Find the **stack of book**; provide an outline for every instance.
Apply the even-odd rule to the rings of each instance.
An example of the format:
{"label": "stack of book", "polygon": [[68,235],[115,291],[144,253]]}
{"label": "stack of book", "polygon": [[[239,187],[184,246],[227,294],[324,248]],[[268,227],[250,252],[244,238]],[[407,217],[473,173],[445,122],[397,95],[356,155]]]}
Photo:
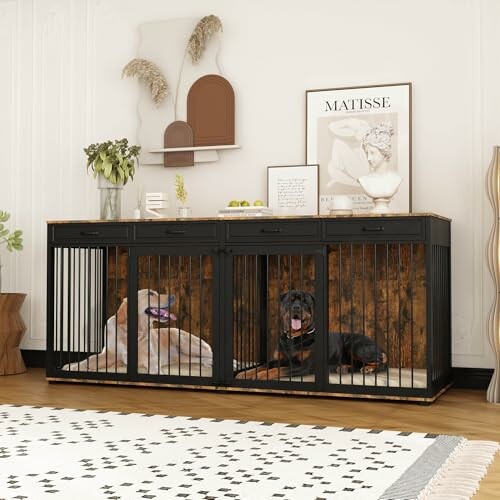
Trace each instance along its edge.
{"label": "stack of book", "polygon": [[264,206],[240,206],[236,207],[226,207],[218,211],[218,217],[250,217],[271,216],[273,213],[271,208]]}

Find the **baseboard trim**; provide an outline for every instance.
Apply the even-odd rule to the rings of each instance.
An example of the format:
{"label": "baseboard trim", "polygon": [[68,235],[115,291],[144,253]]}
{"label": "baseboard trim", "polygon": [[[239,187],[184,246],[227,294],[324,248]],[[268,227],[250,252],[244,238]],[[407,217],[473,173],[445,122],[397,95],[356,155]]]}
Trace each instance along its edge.
{"label": "baseboard trim", "polygon": [[493,373],[493,369],[475,368],[468,368],[452,367],[452,378],[454,381],[453,387],[457,388],[474,389],[486,390],[491,380]]}
{"label": "baseboard trim", "polygon": [[[486,390],[491,380],[493,373],[493,369],[473,368],[468,368],[452,367],[452,380],[454,380],[453,387],[458,388],[476,389],[481,390]],[[45,368],[46,364],[46,353],[42,350],[21,350],[23,358],[27,367],[38,368]]]}
{"label": "baseboard trim", "polygon": [[46,350],[29,350],[21,349],[22,356],[25,363],[28,368],[46,368]]}

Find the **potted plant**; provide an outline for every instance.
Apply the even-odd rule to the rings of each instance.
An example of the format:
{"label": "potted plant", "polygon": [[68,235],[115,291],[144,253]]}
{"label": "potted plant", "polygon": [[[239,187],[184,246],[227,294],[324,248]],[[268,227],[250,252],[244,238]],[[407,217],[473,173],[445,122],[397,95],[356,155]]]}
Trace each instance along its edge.
{"label": "potted plant", "polygon": [[112,220],[120,218],[121,206],[121,190],[128,181],[134,177],[136,164],[141,148],[136,145],[129,145],[127,138],[123,139],[92,144],[83,149],[87,156],[87,169],[91,168],[94,173],[94,177],[98,177],[98,186],[100,190],[100,218],[104,220]]}
{"label": "potted plant", "polygon": [[186,206],[187,197],[188,195],[187,191],[185,187],[184,178],[181,174],[176,174],[175,179],[176,197],[180,204],[177,210],[178,216],[182,218],[189,217],[191,210],[189,206]]}
{"label": "potted plant", "polygon": [[[0,375],[4,375],[20,373],[26,371],[19,347],[21,340],[26,328],[19,312],[27,294],[19,293],[2,293],[1,259],[0,261]],[[11,252],[16,250],[18,251],[23,249],[22,231],[17,229],[13,231],[6,227],[5,223],[10,219],[10,214],[5,211],[0,211],[0,246],[6,246],[7,250]]]}

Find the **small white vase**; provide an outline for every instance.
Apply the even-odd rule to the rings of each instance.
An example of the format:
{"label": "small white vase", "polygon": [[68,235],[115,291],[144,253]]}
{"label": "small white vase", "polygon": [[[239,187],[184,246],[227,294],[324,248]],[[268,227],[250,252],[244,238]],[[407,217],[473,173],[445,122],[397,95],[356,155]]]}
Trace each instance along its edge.
{"label": "small white vase", "polygon": [[191,216],[191,208],[187,206],[179,206],[177,209],[177,216],[180,218],[187,218]]}
{"label": "small white vase", "polygon": [[123,183],[112,184],[112,183],[101,175],[98,176],[98,187],[100,195],[100,220],[118,220],[121,216],[121,195],[123,187]]}

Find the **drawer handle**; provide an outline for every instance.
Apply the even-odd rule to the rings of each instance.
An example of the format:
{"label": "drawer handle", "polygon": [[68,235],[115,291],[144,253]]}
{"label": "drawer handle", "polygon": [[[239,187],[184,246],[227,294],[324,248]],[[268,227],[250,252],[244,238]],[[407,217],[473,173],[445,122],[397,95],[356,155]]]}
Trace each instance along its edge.
{"label": "drawer handle", "polygon": [[80,235],[83,236],[98,236],[100,234],[99,231],[81,231]]}
{"label": "drawer handle", "polygon": [[166,230],[166,234],[170,234],[175,235],[185,234],[186,231],[184,230]]}
{"label": "drawer handle", "polygon": [[384,227],[383,226],[379,226],[371,227],[363,226],[362,230],[366,232],[382,232],[384,231]]}
{"label": "drawer handle", "polygon": [[280,233],[284,231],[280,228],[269,228],[271,229],[262,228],[261,231],[263,233]]}

